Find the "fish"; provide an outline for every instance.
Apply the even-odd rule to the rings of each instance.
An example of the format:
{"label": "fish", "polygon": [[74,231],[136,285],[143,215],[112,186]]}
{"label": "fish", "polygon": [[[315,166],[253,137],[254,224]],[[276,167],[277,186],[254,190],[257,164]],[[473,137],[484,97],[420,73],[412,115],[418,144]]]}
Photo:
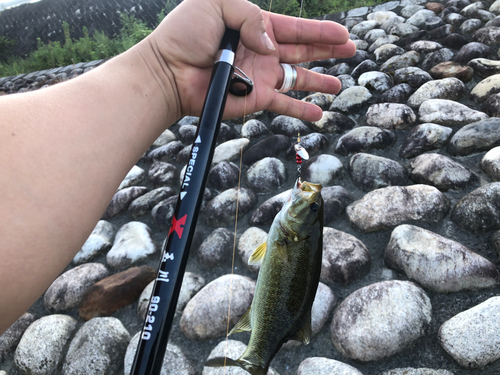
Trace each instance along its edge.
{"label": "fish", "polygon": [[250,338],[246,351],[237,359],[218,357],[208,360],[204,365],[215,367],[238,366],[253,375],[263,375],[267,374],[270,363],[283,344],[290,340],[298,340],[306,344],[310,343],[311,333],[311,310],[319,282],[322,261],[324,208],[320,184],[302,182],[299,177],[288,199],[275,217],[268,234],[267,241],[257,248],[248,260],[248,264],[261,264],[253,300],[250,307],[234,327],[229,334],[247,331],[251,332]]}

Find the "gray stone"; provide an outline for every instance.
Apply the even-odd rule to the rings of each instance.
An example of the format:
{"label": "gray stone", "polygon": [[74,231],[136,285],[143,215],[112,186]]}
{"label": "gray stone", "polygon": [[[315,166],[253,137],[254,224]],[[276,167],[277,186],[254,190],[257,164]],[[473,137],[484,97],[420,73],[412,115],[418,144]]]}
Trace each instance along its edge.
{"label": "gray stone", "polygon": [[409,67],[405,68],[399,69],[394,73],[394,83],[396,84],[405,83],[409,84],[412,88],[420,88],[424,84],[428,82],[433,80],[432,76],[428,73],[421,69],[417,67]]}
{"label": "gray stone", "polygon": [[336,98],[331,105],[330,110],[338,110],[344,112],[352,113],[358,109],[367,102],[373,96],[366,87],[355,86],[347,89],[340,94]]}
{"label": "gray stone", "polygon": [[498,323],[500,320],[500,297],[492,297],[484,302],[456,315],[444,323],[439,329],[438,338],[441,345],[462,367],[469,368],[482,368],[488,364],[500,359],[500,326]]}
{"label": "gray stone", "polygon": [[333,343],[339,352],[348,358],[364,362],[377,360],[391,356],[413,345],[417,339],[424,335],[431,321],[431,306],[430,299],[421,288],[411,282],[394,280],[379,282],[357,290],[346,298],[335,311],[331,326],[331,332]]}
{"label": "gray stone", "polygon": [[381,67],[380,70],[382,72],[393,75],[399,69],[417,65],[420,60],[420,53],[413,51],[409,51],[402,55],[395,56],[386,61]]}
{"label": "gray stone", "polygon": [[422,228],[411,225],[400,225],[393,230],[390,241],[385,250],[384,255],[385,264],[392,268],[402,272],[410,279],[415,281],[423,287],[438,293],[445,293],[488,288],[492,288],[500,284],[500,272],[493,263],[459,243]]}
{"label": "gray stone", "polygon": [[357,228],[363,232],[371,232],[383,229],[388,229],[411,220],[421,222],[438,222],[445,216],[449,209],[450,204],[448,200],[437,188],[426,185],[414,185],[405,187],[397,186],[383,188],[372,191],[368,193],[361,199],[353,203],[347,207],[346,212],[350,222]]}
{"label": "gray stone", "polygon": [[49,286],[44,295],[44,305],[47,311],[51,313],[58,313],[67,311],[78,306],[85,291],[90,286],[109,275],[109,273],[105,266],[99,263],[86,263],[63,273]]}
{"label": "gray stone", "polygon": [[353,201],[353,197],[344,187],[336,185],[337,186],[331,186],[323,187],[322,191],[322,195],[324,203],[324,223],[327,224],[336,220],[344,212],[347,205]]}
{"label": "gray stone", "polygon": [[439,64],[443,62],[450,61],[454,55],[453,51],[447,48],[443,48],[437,51],[427,54],[422,63],[422,69],[425,71],[430,71],[434,66]]}
{"label": "gray stone", "polygon": [[398,369],[394,369],[386,371],[379,375],[454,375],[454,374],[446,370],[442,370],[442,369],[437,370],[426,368],[396,368]]}
{"label": "gray stone", "polygon": [[484,78],[496,74],[500,74],[500,61],[481,58],[477,58],[469,61],[468,65],[473,68],[475,73],[479,76]]}
{"label": "gray stone", "polygon": [[483,104],[482,106],[482,110],[492,117],[500,117],[500,93],[496,94],[494,94],[489,97]]}
{"label": "gray stone", "polygon": [[176,205],[178,198],[177,196],[173,196],[161,201],[153,207],[151,211],[151,215],[158,229],[164,231],[169,229],[173,218]]}
{"label": "gray stone", "polygon": [[77,265],[89,262],[101,254],[109,250],[112,246],[112,242],[114,234],[114,228],[112,224],[104,220],[100,220],[80,250],[73,259],[73,263]]}
{"label": "gray stone", "polygon": [[344,169],[341,161],[333,155],[325,154],[321,154],[310,159],[305,163],[302,169],[302,179],[309,182],[321,184],[323,186],[328,186],[334,184],[341,176]]}
{"label": "gray stone", "polygon": [[76,326],[77,322],[74,318],[66,315],[55,314],[42,317],[31,324],[24,333],[17,347],[14,358],[16,366],[22,373],[36,375],[47,375],[55,373],[59,365],[63,358],[63,351]]}
{"label": "gray stone", "polygon": [[284,183],[286,176],[286,170],[282,161],[276,158],[271,157],[267,157],[260,160],[253,164],[247,171],[247,179],[249,187],[255,192],[260,193],[268,193],[276,190]]}
{"label": "gray stone", "polygon": [[184,143],[192,144],[195,139],[196,134],[198,127],[195,125],[186,124],[179,127],[179,134],[180,140]]}
{"label": "gray stone", "polygon": [[176,138],[175,134],[170,130],[168,129],[166,129],[155,141],[153,144],[154,147],[159,147],[164,145],[170,142],[175,140]]}
{"label": "gray stone", "polygon": [[420,10],[424,9],[425,7],[421,5],[414,4],[410,4],[403,7],[400,12],[401,16],[408,18],[409,18],[414,14]]}
{"label": "gray stone", "polygon": [[417,41],[410,44],[408,48],[411,50],[415,51],[422,54],[435,52],[442,49],[444,47],[439,43],[434,41],[422,40],[421,41]]}
{"label": "gray stone", "polygon": [[393,86],[393,82],[392,78],[388,75],[384,73],[380,72],[367,72],[362,74],[358,79],[358,84],[363,87],[365,87],[371,91],[378,92],[383,92],[389,90]]}
{"label": "gray stone", "polygon": [[470,60],[477,58],[487,57],[490,52],[490,48],[486,45],[482,43],[476,42],[472,42],[463,46],[458,52],[455,58],[455,61],[460,64],[466,65]]}
{"label": "gray stone", "polygon": [[[379,23],[380,24],[382,24],[388,20],[395,17],[399,17],[395,12],[388,10],[377,10],[379,11],[374,11],[374,12],[367,15],[367,20],[373,20]],[[397,2],[392,2],[395,3]]]}
{"label": "gray stone", "polygon": [[325,74],[335,76],[344,75],[349,73],[350,69],[349,64],[348,64],[344,62],[335,65],[329,69],[327,70]]}
{"label": "gray stone", "polygon": [[458,155],[463,156],[483,151],[487,151],[496,146],[500,145],[500,118],[496,117],[492,117],[464,126],[455,133],[448,144],[448,150],[451,155]]}
{"label": "gray stone", "polygon": [[[500,27],[491,26],[489,27],[483,28],[476,31],[473,35],[472,39],[478,42],[488,46],[498,45],[500,38]],[[488,15],[484,15],[487,16],[481,20],[485,22],[492,20],[494,17],[488,17]]]}
{"label": "gray stone", "polygon": [[381,104],[375,104],[369,107],[366,113],[366,121],[367,125],[390,130],[398,130],[410,128],[416,123],[416,116],[412,109],[406,105],[394,103],[383,103]]}
{"label": "gray stone", "polygon": [[445,79],[436,80],[428,82],[421,86],[408,100],[408,105],[412,107],[418,107],[427,100],[434,99],[457,100],[465,94],[467,90],[463,82],[456,78],[443,78]]}
{"label": "gray stone", "polygon": [[256,119],[251,119],[244,123],[241,129],[241,136],[247,138],[251,139],[252,138],[258,138],[269,133],[269,131],[263,122],[260,121]]}
{"label": "gray stone", "polygon": [[184,147],[183,142],[179,141],[172,141],[151,151],[147,154],[148,158],[157,161],[169,162],[174,160],[176,156]]}
{"label": "gray stone", "polygon": [[374,155],[363,153],[358,153],[351,158],[349,164],[349,170],[353,183],[365,191],[376,189],[389,186],[405,185],[407,182],[407,173],[404,167],[394,160]]}
{"label": "gray stone", "polygon": [[411,163],[412,170],[410,176],[415,182],[432,185],[445,192],[450,189],[457,190],[463,189],[471,184],[479,181],[478,177],[467,168],[455,161],[444,155],[433,153],[426,153],[416,157]]}
{"label": "gray stone", "polygon": [[113,197],[106,210],[102,217],[104,220],[109,219],[127,210],[131,202],[142,195],[148,192],[149,188],[142,186],[134,186],[125,188],[116,192]]}
{"label": "gray stone", "polygon": [[230,263],[234,240],[234,236],[232,232],[225,228],[217,228],[206,238],[204,240],[197,250],[197,258],[198,262],[202,267],[210,269],[223,266],[224,264],[229,265]]}
{"label": "gray stone", "polygon": [[368,248],[357,238],[347,233],[328,227],[324,227],[323,234],[323,254],[321,272],[321,279],[326,282],[330,282],[344,286],[348,285],[355,281],[360,279],[369,273],[371,266],[371,258]]}
{"label": "gray stone", "polygon": [[367,42],[364,40],[355,40],[353,41],[356,47],[356,50],[367,50],[369,46],[368,42]]}
{"label": "gray stone", "polygon": [[470,92],[470,96],[474,101],[479,102],[483,102],[488,99],[491,95],[495,94],[500,93],[500,74],[495,74],[483,80],[476,85]]}
{"label": "gray stone", "polygon": [[461,227],[474,233],[483,232],[500,229],[500,211],[496,208],[496,203],[500,198],[500,182],[496,182],[484,185],[468,194],[458,201],[451,213],[451,220]]}
{"label": "gray stone", "polygon": [[252,271],[257,273],[260,268],[260,264],[254,265],[248,264],[248,260],[253,253],[259,246],[267,241],[267,232],[257,227],[250,227],[243,233],[239,239],[238,244],[238,251],[243,263]]}
{"label": "gray stone", "polygon": [[288,198],[292,190],[290,189],[274,196],[270,198],[264,202],[258,207],[254,211],[251,216],[249,220],[249,225],[257,225],[270,224],[273,220],[275,216],[281,209],[283,205]]}
{"label": "gray stone", "polygon": [[388,90],[384,93],[378,97],[377,102],[380,103],[406,103],[407,100],[414,91],[408,84],[404,83],[403,84],[399,84]]}
{"label": "gray stone", "polygon": [[410,24],[406,23],[399,23],[392,26],[386,30],[388,34],[390,34],[395,35],[401,38],[407,37],[419,31],[419,28]]}
{"label": "gray stone", "polygon": [[370,30],[374,29],[379,26],[378,22],[374,20],[367,20],[369,21],[364,21],[352,27],[351,31],[349,32],[356,35],[360,38],[364,38],[364,37]]}
{"label": "gray stone", "polygon": [[394,133],[388,130],[370,126],[364,126],[356,128],[339,138],[335,151],[337,153],[345,156],[351,153],[361,152],[365,152],[373,148],[386,148],[392,146],[395,141],[395,137]]}
{"label": "gray stone", "polygon": [[110,375],[117,374],[122,367],[122,363],[126,349],[131,337],[128,331],[118,319],[113,317],[96,317],[85,323],[77,332],[71,342],[63,366],[62,375],[78,375],[82,374],[91,375]]}
{"label": "gray stone", "polygon": [[247,310],[249,308],[252,301],[255,289],[255,282],[249,278],[238,275],[224,275],[214,280],[201,289],[187,304],[182,314],[180,322],[180,327],[182,331],[189,339],[204,340],[218,337],[223,335],[227,332],[228,320],[227,322],[229,303],[231,303],[231,315],[229,323],[229,327],[234,326]]}
{"label": "gray stone", "polygon": [[497,13],[497,15],[500,11],[500,0],[497,0],[490,6],[489,11],[493,13]]}
{"label": "gray stone", "polygon": [[227,141],[221,144],[215,148],[212,164],[216,164],[222,161],[232,161],[238,159],[243,151],[250,145],[250,140],[247,138],[240,138]]}
{"label": "gray stone", "polygon": [[313,94],[309,95],[302,99],[302,101],[309,103],[315,104],[321,108],[325,111],[329,108],[336,96],[331,94],[326,94],[317,92]]}
{"label": "gray stone", "polygon": [[135,185],[136,185],[144,179],[146,175],[146,172],[141,168],[135,165],[134,165],[130,171],[129,171],[124,179],[120,185],[118,189],[119,190]]}
{"label": "gray stone", "polygon": [[365,60],[357,66],[355,67],[351,73],[351,77],[356,80],[361,76],[361,74],[372,71],[378,71],[378,68],[379,69],[377,64],[371,60]]}
{"label": "gray stone", "polygon": [[235,188],[226,190],[207,203],[207,205],[202,209],[203,216],[202,216],[206,224],[212,227],[223,227],[235,222],[234,221],[237,213],[236,209],[238,206],[238,215],[242,216],[249,212],[254,207],[257,202],[257,199],[255,195],[250,189],[244,188],[239,189]]}
{"label": "gray stone", "polygon": [[0,363],[4,361],[16,347],[20,341],[23,335],[26,330],[35,320],[35,316],[27,311],[13,324],[3,333],[0,336]]}
{"label": "gray stone", "polygon": [[134,217],[142,216],[146,214],[152,210],[155,205],[164,200],[176,194],[175,190],[170,187],[161,187],[148,192],[137,198],[129,205],[128,210]]}
{"label": "gray stone", "polygon": [[[180,375],[196,375],[196,370],[179,347],[169,342],[167,346],[160,371],[160,375],[167,375],[171,374]],[[141,332],[137,332],[132,338],[127,347],[124,359],[124,374],[126,375],[130,374],[137,349]]]}
{"label": "gray stone", "polygon": [[[305,148],[310,156],[327,147],[329,142],[327,137],[320,133],[311,133],[303,137],[300,137],[300,145]],[[287,155],[291,157],[295,156],[296,154],[294,146],[290,146],[289,150],[287,151]],[[352,121],[348,117],[344,116],[347,120]],[[333,113],[325,111],[324,113]]]}
{"label": "gray stone", "polygon": [[398,36],[394,35],[389,35],[385,37],[383,37],[378,39],[374,42],[368,47],[368,52],[373,52],[379,48],[384,45],[396,43],[400,38]]}
{"label": "gray stone", "polygon": [[130,221],[121,227],[116,234],[113,246],[106,256],[107,263],[114,268],[123,269],[144,261],[151,255],[156,252],[156,246],[151,237],[151,229],[144,223],[136,221]]}
{"label": "gray stone", "polygon": [[481,167],[486,173],[493,181],[500,181],[500,146],[498,146],[493,148],[485,154],[481,161]]}
{"label": "gray stone", "polygon": [[148,172],[148,176],[150,180],[155,187],[168,186],[175,186],[177,181],[178,176],[178,172],[177,168],[173,165],[168,163],[159,161],[155,161],[151,166]]}
{"label": "gray stone", "polygon": [[321,119],[315,122],[311,123],[313,129],[322,133],[340,133],[351,129],[355,126],[355,122],[351,119],[345,115],[338,112],[328,111],[324,111]]}
{"label": "gray stone", "polygon": [[212,186],[218,190],[223,191],[237,186],[239,181],[240,173],[239,167],[235,164],[231,162],[223,161],[214,166],[209,173],[208,179]]}
{"label": "gray stone", "polygon": [[406,22],[410,24],[419,28],[422,28],[425,24],[428,19],[435,17],[435,13],[433,11],[425,9],[422,9],[413,14],[413,15],[406,20]]}
{"label": "gray stone", "polygon": [[452,128],[430,123],[425,123],[419,125],[412,129],[403,143],[400,150],[400,156],[406,158],[411,158],[420,154],[426,151],[435,150],[441,148],[446,144],[452,133]]}
{"label": "gray stone", "polygon": [[347,375],[364,375],[355,368],[349,365],[339,361],[332,359],[320,357],[311,357],[307,358],[301,362],[297,371],[297,375],[313,375],[324,374]]}
{"label": "gray stone", "polygon": [[[341,89],[339,93],[338,94],[342,93],[348,89],[355,86],[356,84],[354,79],[348,74],[342,74],[336,77],[340,80],[341,85]],[[332,105],[331,104],[329,110],[335,109],[335,107],[331,107],[333,106],[333,102],[332,100]],[[334,100],[335,102],[335,97]]]}
{"label": "gray stone", "polygon": [[386,32],[384,30],[380,29],[373,29],[366,33],[366,34],[364,37],[365,40],[370,44],[374,42],[379,38],[387,36]]}
{"label": "gray stone", "polygon": [[431,99],[423,102],[419,108],[419,115],[420,121],[427,123],[433,123],[448,126],[461,126],[473,123],[482,120],[489,118],[484,112],[474,110],[460,103],[451,100],[441,99]]}
{"label": "gray stone", "polygon": [[464,21],[460,27],[460,32],[463,34],[471,34],[480,29],[482,25],[482,21],[478,19],[469,19],[465,21]]}
{"label": "gray stone", "polygon": [[296,118],[282,115],[281,115],[274,118],[271,123],[271,130],[276,134],[282,134],[290,137],[295,136],[300,133],[305,135],[311,132],[310,128],[305,125],[301,120]]}

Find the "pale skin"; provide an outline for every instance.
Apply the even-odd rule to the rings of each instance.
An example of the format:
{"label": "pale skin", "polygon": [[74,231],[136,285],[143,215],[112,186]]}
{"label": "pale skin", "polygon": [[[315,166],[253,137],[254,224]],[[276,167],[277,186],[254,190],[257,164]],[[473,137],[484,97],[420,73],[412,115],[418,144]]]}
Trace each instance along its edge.
{"label": "pale skin", "polygon": [[[160,134],[182,116],[200,114],[214,59],[226,25],[241,32],[241,42],[237,52],[236,65],[252,78],[255,84],[254,90],[246,99],[229,96],[226,106],[225,118],[237,118],[263,109],[311,121],[321,119],[322,112],[320,108],[275,92],[283,80],[283,72],[278,63],[297,63],[335,57],[351,57],[356,48],[348,38],[347,30],[334,22],[299,19],[269,13],[244,0],[184,0],[148,38],[121,55],[78,78],[38,91],[0,97],[0,170],[2,174],[0,186],[0,322],[0,334],[31,306],[71,261],[101,217],[122,179]],[[341,87],[338,79],[298,68],[297,90],[337,93]]]}

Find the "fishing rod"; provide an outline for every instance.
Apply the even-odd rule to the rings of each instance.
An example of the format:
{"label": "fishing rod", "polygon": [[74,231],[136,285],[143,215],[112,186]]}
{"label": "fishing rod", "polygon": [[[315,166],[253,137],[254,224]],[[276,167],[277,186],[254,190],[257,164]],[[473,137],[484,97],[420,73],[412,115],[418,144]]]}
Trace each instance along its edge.
{"label": "fishing rod", "polygon": [[242,71],[236,68],[240,74],[234,72],[235,55],[239,41],[239,31],[226,28],[213,69],[208,89],[182,184],[168,236],[164,243],[159,267],[130,375],[159,375],[166,349],[192,241],[208,175],[222,119],[228,92],[238,96],[248,95],[252,90],[254,84]]}

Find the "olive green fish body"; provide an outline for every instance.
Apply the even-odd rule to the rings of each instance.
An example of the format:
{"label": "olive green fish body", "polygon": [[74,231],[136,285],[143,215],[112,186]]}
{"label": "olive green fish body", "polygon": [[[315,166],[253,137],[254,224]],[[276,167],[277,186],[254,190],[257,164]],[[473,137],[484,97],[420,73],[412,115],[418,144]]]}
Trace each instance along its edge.
{"label": "olive green fish body", "polygon": [[[266,374],[271,361],[284,343],[291,339],[296,339],[308,344],[310,337],[310,314],[320,277],[322,253],[323,204],[320,192],[321,185],[298,182],[289,199],[275,218],[270,229],[251,307],[230,333],[251,330],[251,337],[246,350],[237,361],[226,358],[225,365],[240,366],[253,375]],[[206,365],[215,366],[223,365],[224,358],[208,360]]]}

